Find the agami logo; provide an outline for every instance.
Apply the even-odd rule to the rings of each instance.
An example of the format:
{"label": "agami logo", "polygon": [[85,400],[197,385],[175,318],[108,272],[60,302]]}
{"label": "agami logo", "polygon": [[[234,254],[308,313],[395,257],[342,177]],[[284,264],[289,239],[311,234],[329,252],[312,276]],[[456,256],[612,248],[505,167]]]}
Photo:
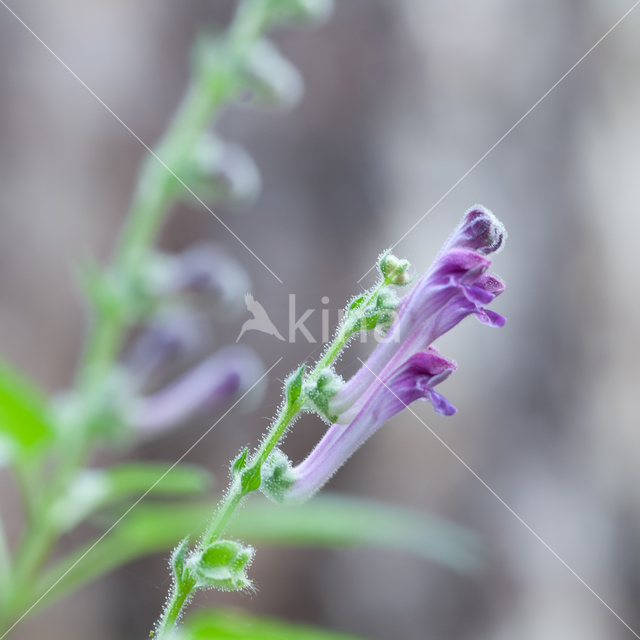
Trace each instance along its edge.
{"label": "agami logo", "polygon": [[[273,336],[282,341],[286,340],[271,320],[263,306],[249,293],[244,296],[248,311],[254,316],[244,322],[236,342],[248,331],[255,330]],[[316,343],[317,341],[305,325],[310,316],[314,313],[315,309],[308,309],[297,319],[295,294],[289,294],[289,321],[288,340],[291,344],[296,342],[296,335],[299,330],[309,343]],[[322,321],[322,342],[327,344],[330,340],[330,334],[331,326],[329,320],[329,309],[321,309]],[[391,331],[385,335],[373,332],[377,342],[399,341],[397,332]],[[360,331],[361,342],[367,342],[368,331]],[[345,313],[343,309],[338,309],[338,323],[342,322]],[[325,296],[321,299],[323,305],[329,303],[329,298]]]}
{"label": "agami logo", "polygon": [[285,339],[274,325],[269,318],[267,313],[264,308],[259,302],[255,300],[252,294],[245,294],[245,303],[249,311],[254,317],[246,321],[243,325],[236,342],[240,339],[245,332],[251,330],[256,330],[276,337],[280,340],[284,341]]}

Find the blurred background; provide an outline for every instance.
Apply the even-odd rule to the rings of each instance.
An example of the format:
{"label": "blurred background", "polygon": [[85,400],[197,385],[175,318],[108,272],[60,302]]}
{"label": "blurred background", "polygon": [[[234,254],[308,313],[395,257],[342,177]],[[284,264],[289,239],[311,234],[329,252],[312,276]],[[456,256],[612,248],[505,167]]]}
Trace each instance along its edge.
{"label": "blurred background", "polygon": [[[460,411],[452,418],[437,417],[426,402],[413,409],[560,557],[633,628],[640,631],[640,407],[640,302],[636,299],[640,214],[640,12],[637,8],[568,77],[401,242],[396,251],[423,273],[465,210],[478,202],[493,210],[510,232],[506,250],[495,258],[494,269],[509,285],[493,308],[509,318],[500,332],[469,319],[438,344],[442,353],[459,361],[459,370],[441,389]],[[177,251],[200,239],[215,239],[250,272],[254,294],[283,333],[288,324],[288,295],[295,292],[298,311],[317,309],[306,325],[319,340],[321,307],[329,308],[332,322],[380,251],[396,241],[634,4],[631,0],[513,2],[508,0],[338,0],[330,21],[319,29],[279,31],[275,40],[306,79],[302,104],[288,114],[229,109],[217,129],[249,150],[262,173],[263,194],[243,213],[221,206],[214,209],[283,281],[281,285],[205,209],[176,207],[162,234],[162,247]],[[336,551],[260,549],[251,574],[260,588],[254,595],[205,594],[198,605],[224,603],[385,640],[631,638],[631,632],[408,411],[384,426],[330,482],[330,489],[380,499],[441,515],[478,532],[487,546],[487,567],[477,577],[463,577],[405,555],[361,550]],[[73,276],[73,266],[90,254],[106,261],[127,210],[145,148],[4,8],[0,6],[0,352],[53,393],[70,384],[85,320]],[[235,3],[224,0],[107,0],[23,1],[12,5],[28,25],[150,146],[161,136],[186,85],[190,45],[200,29],[225,26]],[[38,615],[15,630],[13,638],[144,638],[164,601],[168,582],[166,556],[134,563]],[[318,348],[299,335],[295,345],[252,331],[242,338],[270,365],[283,358],[270,375],[267,398],[253,413],[231,413],[188,458],[212,469],[223,484],[229,459],[246,443],[256,443],[280,401],[280,379]],[[130,457],[176,460],[211,420],[141,446]],[[308,416],[297,423],[284,448],[293,459],[301,459],[323,432],[321,421]],[[348,377],[370,345],[354,345],[337,368]],[[218,345],[234,342],[245,317],[215,331]],[[8,478],[2,474],[2,505],[17,510]]]}

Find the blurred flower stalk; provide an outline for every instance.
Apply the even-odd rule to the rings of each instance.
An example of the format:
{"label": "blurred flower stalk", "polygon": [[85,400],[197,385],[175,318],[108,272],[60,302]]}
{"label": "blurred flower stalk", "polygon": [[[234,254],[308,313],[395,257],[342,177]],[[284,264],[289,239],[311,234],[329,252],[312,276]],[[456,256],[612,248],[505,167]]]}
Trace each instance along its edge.
{"label": "blurred flower stalk", "polygon": [[[409,294],[398,300],[397,289],[412,284],[408,262],[397,258],[388,250],[378,260],[379,280],[373,288],[350,302],[334,339],[319,362],[309,372],[304,364],[285,379],[283,405],[262,442],[252,456],[245,448],[232,463],[230,486],[210,526],[193,551],[188,550],[188,540],[184,540],[172,556],[174,583],[166,608],[155,630],[160,638],[170,637],[186,605],[198,589],[240,590],[252,587],[246,572],[255,554],[252,548],[220,537],[237,507],[248,494],[258,489],[279,504],[301,503],[316,493],[366,439],[387,420],[417,399],[429,401],[437,413],[446,416],[454,415],[456,408],[434,388],[455,372],[456,364],[439,353],[432,343],[471,314],[483,323],[495,327],[503,327],[506,319],[486,307],[505,290],[502,281],[487,272],[491,262],[487,256],[503,247],[506,236],[505,228],[494,215],[482,206],[475,206],[467,212],[426,274],[417,281]],[[314,412],[331,425],[325,435],[303,462],[295,467],[277,447],[284,433],[302,412]],[[362,331],[379,331],[383,336],[381,342],[358,372],[346,383],[332,370],[335,361],[352,337]]]}
{"label": "blurred flower stalk", "polygon": [[[39,576],[59,537],[100,506],[106,492],[78,489],[87,478],[86,465],[97,444],[121,445],[136,439],[158,435],[247,394],[256,401],[261,394],[262,362],[250,348],[233,345],[202,358],[211,344],[210,318],[227,319],[243,309],[243,300],[251,285],[245,270],[217,245],[202,242],[177,255],[163,254],[153,247],[171,206],[182,198],[200,204],[222,200],[245,205],[255,198],[260,188],[260,175],[250,156],[240,146],[220,139],[210,127],[223,108],[236,104],[256,107],[287,108],[295,104],[302,94],[302,78],[264,34],[275,26],[319,21],[330,13],[330,0],[242,0],[227,31],[219,35],[201,34],[194,47],[191,80],[175,116],[160,144],[143,164],[129,213],[109,267],[87,264],[81,271],[81,285],[88,301],[88,331],[74,387],[43,411],[13,372],[0,370],[0,457],[9,459],[19,480],[25,504],[25,532],[13,558],[0,525],[0,633],[10,628],[34,602]],[[247,552],[225,545],[217,551],[203,550],[203,563],[220,553],[226,558],[234,557],[238,563],[248,561]],[[3,437],[6,430],[26,451],[37,439],[38,454],[18,456],[12,439]],[[34,431],[11,434],[16,424],[31,425]],[[238,580],[225,583],[230,589],[241,585]],[[164,386],[149,393],[159,378]],[[6,402],[2,394],[12,388]],[[168,371],[174,379],[167,383]]]}

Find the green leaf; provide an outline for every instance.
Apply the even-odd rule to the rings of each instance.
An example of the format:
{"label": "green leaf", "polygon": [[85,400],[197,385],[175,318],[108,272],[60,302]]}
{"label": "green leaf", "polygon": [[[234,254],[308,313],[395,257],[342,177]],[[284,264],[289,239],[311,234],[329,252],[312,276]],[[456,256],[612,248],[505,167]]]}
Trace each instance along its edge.
{"label": "green leaf", "polygon": [[0,359],[0,448],[5,457],[29,457],[41,451],[52,438],[54,431],[48,417],[46,400],[36,387],[16,372],[10,365]]}
{"label": "green leaf", "polygon": [[[240,538],[255,545],[330,547],[370,547],[406,553],[437,563],[461,573],[472,573],[479,569],[482,560],[481,547],[476,536],[464,528],[440,518],[417,511],[359,498],[324,493],[301,507],[286,509],[256,500],[251,501],[234,516],[225,532],[229,537]],[[136,558],[158,552],[166,552],[187,536],[196,537],[203,533],[218,504],[211,502],[199,503],[142,503],[125,516],[113,531],[92,549],[90,544],[61,560],[44,575],[29,595],[31,603],[41,596],[61,577],[60,581],[42,601],[47,602]],[[107,528],[115,518],[104,523]]]}
{"label": "green leaf", "polygon": [[408,553],[436,562],[461,573],[469,573],[478,570],[481,565],[481,549],[478,539],[474,534],[460,526],[432,515],[375,501],[335,494],[326,493],[299,507],[285,509],[263,502],[250,503],[231,521],[227,531],[228,535],[244,539],[256,545],[263,544],[332,547],[375,547]]}
{"label": "green leaf", "polygon": [[51,518],[59,532],[69,531],[96,510],[124,499],[144,494],[148,492],[157,495],[182,495],[201,494],[212,486],[212,477],[205,469],[192,465],[181,464],[175,467],[167,463],[150,463],[127,463],[106,469],[88,469],[79,474],[67,493],[52,508]]}
{"label": "green leaf", "polygon": [[175,466],[169,463],[147,462],[122,464],[105,470],[110,484],[112,498],[120,498],[133,493],[143,493],[153,487],[152,492],[160,494],[195,494],[202,493],[209,489],[213,483],[212,475],[205,469],[196,465],[182,464]]}
{"label": "green leaf", "polygon": [[182,631],[188,640],[210,639],[223,640],[364,640],[363,638],[286,621],[273,618],[251,616],[239,611],[218,609],[189,616]]}

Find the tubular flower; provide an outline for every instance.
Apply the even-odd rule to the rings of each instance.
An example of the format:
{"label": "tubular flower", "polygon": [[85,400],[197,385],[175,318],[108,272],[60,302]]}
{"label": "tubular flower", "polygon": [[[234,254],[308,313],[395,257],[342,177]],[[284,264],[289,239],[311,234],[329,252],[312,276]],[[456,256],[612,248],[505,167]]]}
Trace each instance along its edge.
{"label": "tubular flower", "polygon": [[431,267],[406,297],[401,300],[396,310],[396,318],[388,333],[388,338],[376,348],[362,368],[342,388],[329,402],[329,413],[343,422],[349,422],[355,415],[352,409],[359,399],[358,407],[362,405],[368,388],[383,371],[392,371],[414,354],[423,350],[469,315],[474,314],[482,323],[501,328],[507,322],[502,316],[484,307],[505,290],[505,285],[500,279],[486,272],[491,262],[484,254],[494,252],[501,248],[506,237],[503,225],[492,213],[483,207],[477,206],[469,210],[442,249]]}
{"label": "tubular flower", "polygon": [[472,313],[483,323],[501,328],[507,320],[485,307],[506,288],[502,281],[487,272],[491,262],[486,255],[496,251],[503,245],[506,234],[503,226],[493,214],[483,207],[477,206],[467,212],[426,274],[420,278],[411,292],[398,304],[396,317],[387,334],[387,339],[378,346],[358,372],[329,399],[326,413],[334,423],[306,459],[296,467],[291,467],[282,454],[272,463],[271,473],[279,478],[280,488],[270,496],[285,502],[302,502],[319,490],[356,449],[387,420],[417,399],[429,401],[437,413],[448,417],[456,412],[455,407],[434,388],[456,370],[456,364],[440,355],[432,343]]}
{"label": "tubular flower", "polygon": [[[224,401],[242,396],[263,372],[263,366],[257,355],[250,349],[236,345],[222,349],[195,366],[173,382],[154,394],[137,399],[129,411],[128,422],[141,434],[158,434],[169,430],[196,416],[205,415]],[[258,389],[255,394],[260,395],[262,390]]]}

